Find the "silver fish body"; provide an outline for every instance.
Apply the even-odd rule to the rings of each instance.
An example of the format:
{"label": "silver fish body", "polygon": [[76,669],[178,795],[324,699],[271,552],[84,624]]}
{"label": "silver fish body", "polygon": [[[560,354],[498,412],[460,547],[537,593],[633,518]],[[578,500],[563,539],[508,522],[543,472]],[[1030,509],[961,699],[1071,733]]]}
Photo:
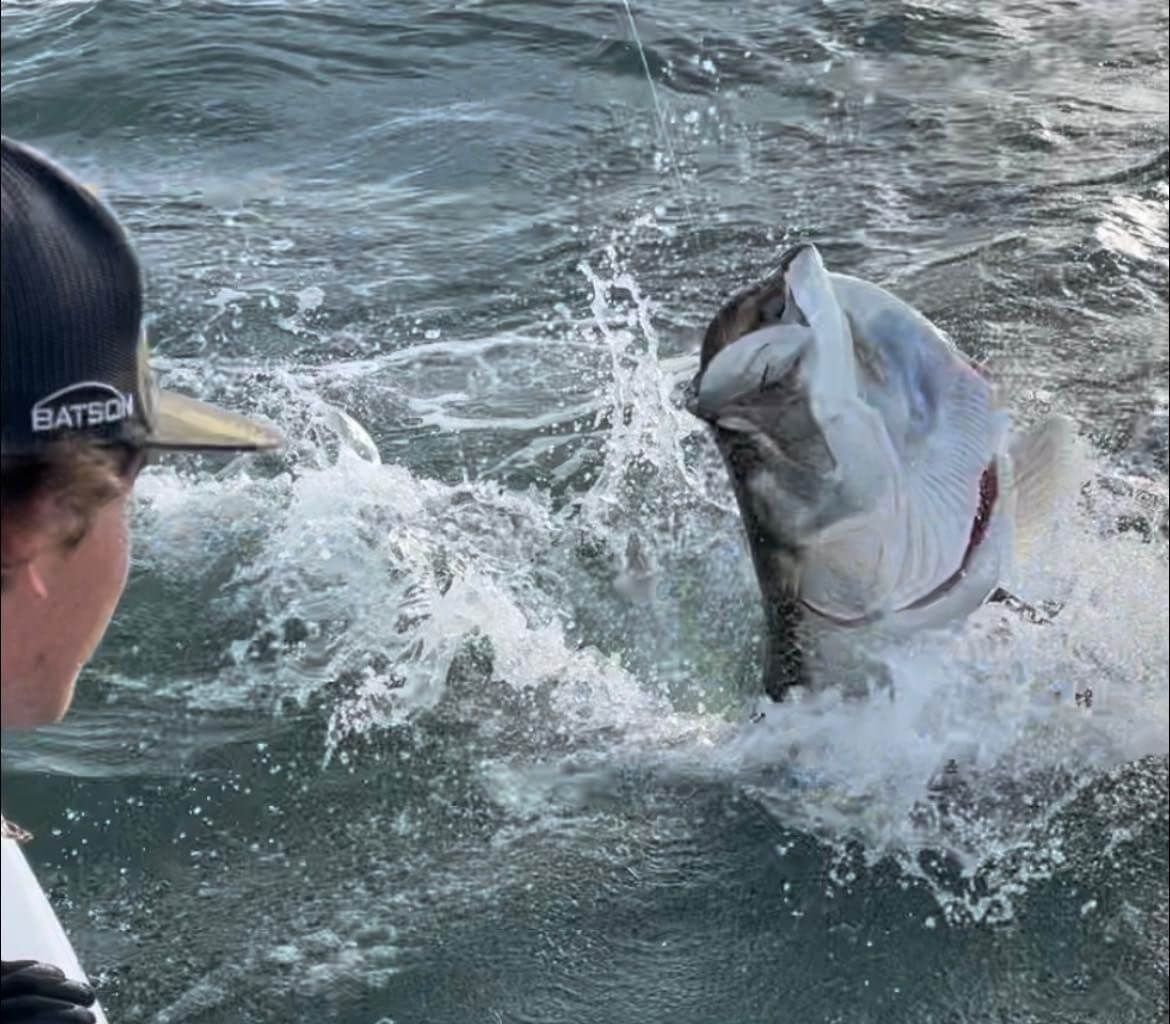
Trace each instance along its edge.
{"label": "silver fish body", "polygon": [[776,700],[792,686],[809,682],[810,666],[823,639],[865,627],[892,634],[945,626],[965,618],[994,592],[1011,568],[1022,499],[1030,519],[1051,505],[1052,472],[1069,440],[1068,422],[1056,417],[1018,438],[992,384],[921,314],[884,289],[863,280],[826,271],[817,248],[807,244],[785,253],[777,271],[729,299],[713,319],[703,341],[698,374],[688,391],[688,408],[710,425],[732,480],[764,600],[768,634],[764,688]]}

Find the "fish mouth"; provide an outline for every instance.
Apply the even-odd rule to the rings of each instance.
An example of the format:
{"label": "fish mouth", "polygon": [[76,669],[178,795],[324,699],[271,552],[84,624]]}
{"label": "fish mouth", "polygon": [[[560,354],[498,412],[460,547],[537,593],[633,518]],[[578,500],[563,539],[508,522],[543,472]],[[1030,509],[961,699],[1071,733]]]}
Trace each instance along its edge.
{"label": "fish mouth", "polygon": [[786,273],[793,260],[811,246],[802,244],[785,251],[781,256],[777,267],[762,279],[738,291],[725,301],[708,326],[701,346],[699,377],[705,371],[709,363],[718,353],[744,336],[779,320],[785,311],[787,299]]}

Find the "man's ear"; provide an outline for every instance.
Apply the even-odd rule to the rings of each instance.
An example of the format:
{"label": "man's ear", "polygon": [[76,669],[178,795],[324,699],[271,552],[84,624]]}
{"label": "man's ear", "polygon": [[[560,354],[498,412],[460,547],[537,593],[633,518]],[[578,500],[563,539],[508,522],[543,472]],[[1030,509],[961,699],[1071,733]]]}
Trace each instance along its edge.
{"label": "man's ear", "polygon": [[3,565],[4,590],[27,582],[37,598],[47,597],[47,589],[36,565],[38,557],[52,548],[52,531],[43,524],[54,522],[60,514],[48,499],[36,498],[30,503],[23,504],[19,510],[6,512],[0,530],[0,561]]}
{"label": "man's ear", "polygon": [[48,598],[48,591],[40,572],[34,560],[30,558],[15,565],[10,565],[3,570],[3,591],[9,592],[25,584],[37,599],[44,600]]}
{"label": "man's ear", "polygon": [[27,574],[29,584],[33,592],[39,599],[45,600],[49,597],[48,592],[35,561],[30,561],[21,567],[21,571]]}

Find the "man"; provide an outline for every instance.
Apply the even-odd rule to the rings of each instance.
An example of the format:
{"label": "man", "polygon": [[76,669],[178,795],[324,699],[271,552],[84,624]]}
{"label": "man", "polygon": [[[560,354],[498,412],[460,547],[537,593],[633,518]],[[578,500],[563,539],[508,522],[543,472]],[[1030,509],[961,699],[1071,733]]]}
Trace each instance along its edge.
{"label": "man", "polygon": [[[182,396],[158,390],[149,366],[142,328],[142,284],[138,263],[127,237],[112,213],[65,171],[34,150],[3,137],[2,142],[2,334],[0,338],[0,633],[0,715],[4,729],[58,721],[70,705],[77,676],[100,642],[126,583],[129,549],[126,507],[138,472],[152,453],[179,450],[256,450],[276,447],[281,438],[267,427]],[[4,822],[0,1021],[104,1021],[68,942],[17,845],[17,830]]]}

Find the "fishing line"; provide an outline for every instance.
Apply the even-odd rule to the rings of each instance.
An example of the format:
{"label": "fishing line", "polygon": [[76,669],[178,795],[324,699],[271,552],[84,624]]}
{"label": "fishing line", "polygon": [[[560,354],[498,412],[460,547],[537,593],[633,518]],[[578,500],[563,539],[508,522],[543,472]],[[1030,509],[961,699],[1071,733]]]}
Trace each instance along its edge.
{"label": "fishing line", "polygon": [[670,167],[689,227],[694,228],[695,220],[679,169],[678,162],[658,94],[645,51],[636,24],[630,0],[622,0],[634,44],[637,49],[649,88],[660,139],[667,156]]}

